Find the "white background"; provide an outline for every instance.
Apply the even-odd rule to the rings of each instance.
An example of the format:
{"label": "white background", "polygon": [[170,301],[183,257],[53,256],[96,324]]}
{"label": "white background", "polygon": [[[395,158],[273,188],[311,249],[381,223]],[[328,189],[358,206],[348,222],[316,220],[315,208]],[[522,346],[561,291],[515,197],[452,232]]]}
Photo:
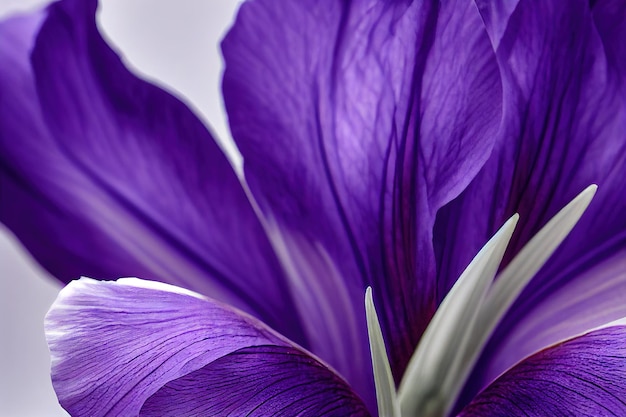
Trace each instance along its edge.
{"label": "white background", "polygon": [[[100,9],[99,21],[101,28],[130,64],[146,77],[175,92],[193,106],[212,127],[217,136],[228,141],[229,136],[222,108],[222,100],[219,86],[222,68],[219,41],[232,22],[239,0],[103,0]],[[43,317],[55,298],[60,286],[34,262],[10,233],[0,223],[0,417],[58,417],[67,415],[57,402],[49,378],[49,359],[43,331]],[[0,0],[0,18],[47,3],[41,0]],[[231,145],[226,145],[231,155],[235,154]]]}

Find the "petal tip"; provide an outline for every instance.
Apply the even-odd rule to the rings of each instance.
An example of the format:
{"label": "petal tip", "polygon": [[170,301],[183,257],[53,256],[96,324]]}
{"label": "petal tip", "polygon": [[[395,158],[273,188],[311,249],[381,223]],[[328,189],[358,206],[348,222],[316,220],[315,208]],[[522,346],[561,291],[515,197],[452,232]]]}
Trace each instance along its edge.
{"label": "petal tip", "polygon": [[134,277],[128,277],[124,278],[117,279],[117,284],[140,288],[149,289],[189,296],[203,300],[207,298],[196,292],[181,287],[161,282],[141,279]]}

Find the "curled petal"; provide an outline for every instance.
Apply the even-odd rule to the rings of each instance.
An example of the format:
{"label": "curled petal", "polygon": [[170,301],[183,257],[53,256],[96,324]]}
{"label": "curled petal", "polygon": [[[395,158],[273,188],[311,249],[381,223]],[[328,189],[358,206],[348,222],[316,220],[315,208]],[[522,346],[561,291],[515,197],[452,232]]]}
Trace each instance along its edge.
{"label": "curled petal", "polygon": [[140,413],[140,417],[151,417],[193,415],[217,416],[222,415],[242,415],[254,417],[289,417],[293,416],[314,417],[370,417],[362,403],[343,380],[308,355],[297,349],[281,346],[261,346],[243,348],[215,361],[201,369],[169,383],[147,400]]}
{"label": "curled petal", "polygon": [[206,410],[209,416],[231,412],[258,415],[272,411],[310,416],[351,415],[366,416],[363,405],[341,378],[317,360],[255,319],[231,308],[180,288],[154,282],[135,279],[122,279],[115,282],[83,279],[69,283],[62,291],[46,318],[46,333],[52,356],[52,380],[61,405],[74,416],[118,416],[155,415],[155,407],[164,406],[162,415],[186,415],[193,410]]}
{"label": "curled petal", "polygon": [[266,236],[232,168],[203,123],[178,98],[134,76],[100,36],[95,22],[96,0],[66,0],[53,4],[44,12],[0,23],[0,90],[0,217],[51,274],[65,282],[86,274],[105,280],[130,275],[177,284],[225,301],[256,315],[301,343],[306,345],[291,299],[281,282],[283,274]]}
{"label": "curled petal", "polygon": [[615,326],[599,330],[546,349],[526,359],[508,371],[489,386],[464,409],[460,417],[522,416],[527,417],[552,415],[603,416],[620,416],[626,414],[626,389],[623,382],[626,369],[626,347],[624,343],[626,336],[626,326]]}

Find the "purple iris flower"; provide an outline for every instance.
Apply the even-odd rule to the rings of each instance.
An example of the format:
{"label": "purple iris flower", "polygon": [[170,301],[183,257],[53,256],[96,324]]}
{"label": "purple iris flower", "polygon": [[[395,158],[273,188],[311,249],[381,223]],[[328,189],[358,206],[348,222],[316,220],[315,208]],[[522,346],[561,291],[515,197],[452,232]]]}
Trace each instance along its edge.
{"label": "purple iris flower", "polygon": [[100,35],[95,24],[96,0],[63,0],[39,12],[0,22],[0,218],[44,267],[66,284],[46,319],[54,386],[62,406],[74,416],[180,416],[187,415],[436,417],[451,416],[626,415],[626,41],[626,1],[508,1],[255,0],[244,3],[222,46],[226,64],[222,88],[232,134],[245,162],[243,185],[205,126],[179,99],[132,74]]}

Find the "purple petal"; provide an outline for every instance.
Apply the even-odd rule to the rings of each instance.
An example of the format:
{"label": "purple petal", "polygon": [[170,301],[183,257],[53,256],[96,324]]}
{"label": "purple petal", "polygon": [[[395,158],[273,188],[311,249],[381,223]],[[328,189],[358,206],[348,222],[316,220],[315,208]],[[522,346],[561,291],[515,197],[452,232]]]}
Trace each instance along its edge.
{"label": "purple petal", "polygon": [[503,0],[499,1],[479,0],[473,0],[481,13],[486,29],[495,48],[497,49],[507,27],[509,19],[517,6],[520,0]]}
{"label": "purple petal", "polygon": [[[223,88],[232,132],[243,155],[246,178],[265,215],[274,226],[273,239],[286,242],[284,258],[295,259],[294,274],[307,282],[307,271],[316,270],[317,288],[310,284],[302,298],[328,298],[327,306],[306,306],[315,328],[336,327],[348,336],[354,321],[359,329],[358,337],[346,336],[338,346],[333,340],[312,346],[313,351],[329,361],[355,384],[372,378],[362,374],[363,364],[369,363],[361,303],[366,285],[373,287],[396,376],[400,375],[435,307],[434,261],[431,232],[436,210],[458,194],[487,159],[500,118],[500,82],[490,44],[474,4],[447,3],[429,6],[419,2],[327,1],[286,2],[263,0],[243,4],[234,27],[223,42],[226,65]],[[301,285],[294,285],[297,300]]]}
{"label": "purple petal", "polygon": [[622,83],[625,83],[624,77],[626,77],[626,44],[622,41],[626,36],[626,3],[620,0],[606,0],[604,1],[595,1],[592,7],[593,16],[596,28],[601,39],[609,66],[616,70],[611,74],[622,78]]}
{"label": "purple petal", "polygon": [[588,334],[542,351],[523,361],[503,375],[488,387],[461,413],[460,417],[522,416],[526,417],[541,416],[592,416],[597,417],[626,415],[626,388],[624,384],[624,374],[626,370],[626,327],[611,327]]}
{"label": "purple petal", "polygon": [[53,275],[66,282],[83,274],[108,279],[131,275],[173,283],[217,298],[253,313],[300,343],[306,344],[287,289],[282,285],[283,274],[267,238],[234,172],[206,128],[186,106],[170,94],[135,77],[101,38],[95,24],[96,1],[68,1],[52,4],[36,40],[30,64],[29,57],[39,15],[4,22],[0,29],[0,55],[5,63],[0,70],[0,177],[2,183],[0,217]]}
{"label": "purple petal", "polygon": [[129,279],[112,282],[84,278],[70,283],[61,293],[46,318],[46,333],[52,357],[52,380],[60,402],[73,416],[118,416],[139,415],[155,415],[155,407],[163,407],[161,415],[190,415],[192,410],[206,410],[207,415],[222,415],[228,411],[280,410],[314,416],[309,410],[320,411],[324,415],[367,415],[361,402],[343,381],[324,365],[255,319],[226,306],[178,288],[155,282]]}
{"label": "purple petal", "polygon": [[[497,51],[504,84],[504,125],[493,153],[486,165],[462,195],[438,213],[435,234],[441,294],[445,294],[460,272],[493,232],[514,212],[520,212],[520,221],[505,263],[563,206],[588,185],[596,183],[599,187],[593,202],[570,236],[530,284],[494,335],[470,384],[472,393],[466,393],[466,400],[513,364],[538,350],[606,322],[626,315],[626,304],[617,296],[606,297],[608,291],[624,294],[626,290],[626,265],[623,260],[626,237],[626,184],[623,174],[626,168],[626,88],[622,65],[626,57],[617,47],[608,52],[598,32],[588,2],[565,3],[555,0],[536,4],[531,1],[521,1],[509,17]],[[522,343],[523,334],[533,335]]]}
{"label": "purple petal", "polygon": [[311,357],[297,349],[281,346],[261,346],[241,349],[215,361],[201,369],[169,383],[146,402],[140,413],[140,417],[195,415],[215,416],[220,415],[270,416],[279,417],[303,416],[318,417],[327,416],[346,417],[369,416],[363,404],[339,377]]}

